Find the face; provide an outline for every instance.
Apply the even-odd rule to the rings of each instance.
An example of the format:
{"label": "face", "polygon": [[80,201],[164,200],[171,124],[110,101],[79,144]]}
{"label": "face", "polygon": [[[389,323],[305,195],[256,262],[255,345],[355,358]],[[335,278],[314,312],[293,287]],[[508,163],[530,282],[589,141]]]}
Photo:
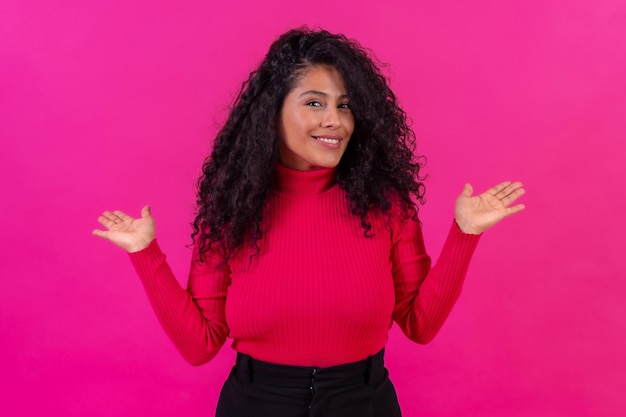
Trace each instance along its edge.
{"label": "face", "polygon": [[307,69],[297,84],[286,97],[279,117],[279,151],[280,161],[288,167],[300,170],[306,170],[336,167],[345,151],[354,129],[354,118],[350,107],[350,103],[342,78],[336,69],[328,66],[316,65]]}

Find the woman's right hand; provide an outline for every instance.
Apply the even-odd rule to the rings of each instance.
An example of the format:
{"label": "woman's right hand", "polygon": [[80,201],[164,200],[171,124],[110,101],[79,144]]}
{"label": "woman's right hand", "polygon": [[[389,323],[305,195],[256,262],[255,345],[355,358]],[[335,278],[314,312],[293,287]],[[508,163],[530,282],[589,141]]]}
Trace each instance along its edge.
{"label": "woman's right hand", "polygon": [[141,212],[141,218],[135,219],[118,210],[112,212],[106,211],[98,218],[98,222],[104,226],[107,230],[102,230],[96,229],[91,232],[95,235],[108,240],[131,253],[139,251],[146,248],[155,238],[155,223],[150,211],[150,206],[145,206]]}

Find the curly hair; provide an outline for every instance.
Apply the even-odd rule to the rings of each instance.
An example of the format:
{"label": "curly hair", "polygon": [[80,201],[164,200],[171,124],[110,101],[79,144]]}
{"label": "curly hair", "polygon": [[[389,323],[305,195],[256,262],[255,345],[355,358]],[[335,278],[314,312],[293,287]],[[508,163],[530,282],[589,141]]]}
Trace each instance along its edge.
{"label": "curly hair", "polygon": [[336,181],[345,191],[351,212],[359,218],[366,238],[371,235],[371,224],[366,216],[373,209],[379,209],[386,215],[394,202],[398,202],[404,214],[415,220],[417,216],[416,200],[423,205],[425,189],[420,174],[423,158],[414,155],[415,135],[386,80],[375,63],[376,58],[356,41],[324,30],[303,27],[285,32],[272,45],[258,68],[251,72],[239,91],[226,122],[216,136],[212,152],[203,163],[203,175],[198,179],[197,214],[193,223],[192,240],[200,233],[198,241],[200,256],[215,245],[221,252],[224,264],[245,244],[259,251],[258,241],[264,235],[261,226],[264,209],[275,180],[275,167],[279,160],[278,118],[285,98],[311,66],[322,65],[334,67],[342,77],[348,93],[355,123],[355,127],[347,148],[336,169]]}

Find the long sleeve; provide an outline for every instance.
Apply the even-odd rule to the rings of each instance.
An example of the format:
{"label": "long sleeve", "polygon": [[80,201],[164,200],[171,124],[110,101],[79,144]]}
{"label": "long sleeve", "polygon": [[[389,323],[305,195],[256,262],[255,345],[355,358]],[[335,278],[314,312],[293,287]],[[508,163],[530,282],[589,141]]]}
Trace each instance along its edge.
{"label": "long sleeve", "polygon": [[217,259],[209,254],[205,255],[205,262],[198,262],[197,245],[194,246],[187,290],[183,289],[174,276],[155,239],[148,247],[141,251],[129,254],[131,260],[143,284],[149,299],[161,324],[169,337],[187,361],[193,365],[199,365],[207,362],[213,358],[224,343],[229,332],[225,317],[226,296],[230,280],[227,267],[216,269]]}
{"label": "long sleeve", "polygon": [[187,289],[182,287],[173,275],[156,241],[143,250],[130,255],[160,322],[168,335],[185,358],[194,365],[205,363],[217,353],[227,338],[232,338],[232,349],[264,361],[289,365],[327,367],[358,361],[381,350],[387,341],[390,324],[393,318],[412,340],[421,343],[429,342],[441,327],[458,297],[470,259],[479,237],[463,234],[454,223],[437,264],[433,268],[425,250],[419,222],[408,219],[402,213],[401,204],[394,204],[388,216],[377,209],[371,212],[372,236],[365,236],[358,217],[352,214],[343,189],[334,182],[334,170],[298,171],[279,166],[276,188],[270,195],[259,252],[251,258],[253,249],[239,251],[221,270],[219,254],[209,251],[204,254],[204,262],[198,261],[197,244],[194,249]]}
{"label": "long sleeve", "polygon": [[425,250],[420,222],[409,220],[395,222],[394,240],[391,253],[392,269],[396,299],[393,317],[407,337],[418,343],[429,343],[439,331],[459,296],[466,273],[473,253],[479,240],[479,235],[463,234],[454,221],[436,265],[431,268],[431,261]]}

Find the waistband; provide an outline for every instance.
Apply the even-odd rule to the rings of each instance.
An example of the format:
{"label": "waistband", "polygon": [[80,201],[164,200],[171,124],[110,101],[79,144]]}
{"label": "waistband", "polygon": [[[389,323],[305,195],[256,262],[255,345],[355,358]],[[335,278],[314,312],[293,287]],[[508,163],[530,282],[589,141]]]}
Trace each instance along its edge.
{"label": "waistband", "polygon": [[369,384],[387,377],[388,373],[384,366],[384,348],[379,352],[361,361],[329,367],[318,367],[296,366],[276,364],[257,360],[246,354],[237,353],[236,364],[233,371],[239,378],[247,379],[251,382],[259,382],[277,386],[300,387],[310,387],[312,379],[318,387],[341,385],[357,383]]}

